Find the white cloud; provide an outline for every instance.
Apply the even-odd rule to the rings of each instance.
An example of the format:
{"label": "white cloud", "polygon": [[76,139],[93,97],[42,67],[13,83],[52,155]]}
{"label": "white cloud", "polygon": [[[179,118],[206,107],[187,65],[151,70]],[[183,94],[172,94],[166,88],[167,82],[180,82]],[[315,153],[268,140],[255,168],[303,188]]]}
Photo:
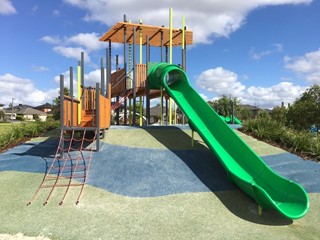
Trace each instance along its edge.
{"label": "white cloud", "polygon": [[77,47],[69,47],[61,46],[57,46],[53,48],[54,51],[60,55],[61,55],[68,58],[80,59],[81,53],[82,52],[84,52],[84,61],[86,62],[90,62],[90,58],[88,54],[86,53],[84,49]]}
{"label": "white cloud", "polygon": [[66,37],[60,38],[60,36],[43,36],[40,40],[50,44],[57,45],[52,49],[57,53],[65,57],[78,59],[82,51],[85,55],[85,61],[90,63],[90,59],[89,55],[92,51],[96,51],[101,49],[105,47],[105,43],[99,41],[100,34],[94,32],[92,33],[79,33],[70,37]]}
{"label": "white cloud", "polygon": [[38,10],[39,10],[39,6],[38,5],[34,5],[32,8],[32,15],[35,15]]}
{"label": "white cloud", "polygon": [[249,0],[245,1],[231,0],[227,1],[223,0],[211,0],[185,1],[181,0],[171,1],[119,0],[64,0],[65,2],[77,7],[88,11],[84,18],[87,21],[100,21],[110,26],[121,20],[124,13],[131,14],[126,17],[137,23],[139,18],[143,18],[143,22],[152,25],[164,25],[168,26],[168,21],[169,8],[172,7],[174,11],[174,27],[181,28],[181,17],[185,15],[187,28],[194,30],[194,41],[198,43],[211,43],[215,37],[227,37],[233,32],[240,28],[244,23],[249,12],[257,8],[267,6],[289,4],[309,4],[313,0]]}
{"label": "white cloud", "polygon": [[319,50],[312,52],[307,53],[303,56],[294,57],[292,58],[287,56],[284,58],[285,68],[291,70],[299,76],[304,79],[313,84],[320,84],[320,48]]}
{"label": "white cloud", "polygon": [[206,89],[207,91],[216,93],[220,96],[225,95],[229,96],[230,95],[234,95],[238,96],[239,95],[245,90],[245,86],[241,84],[238,80],[238,78],[237,74],[231,71],[223,69],[222,67],[218,67],[214,69],[209,69],[201,73],[198,77],[196,81],[196,82],[202,89]]}
{"label": "white cloud", "polygon": [[202,93],[199,93],[199,95],[204,99],[202,100],[208,101],[209,101],[209,100],[208,96]]}
{"label": "white cloud", "polygon": [[[88,73],[84,74],[84,79],[85,85],[86,87],[90,86],[95,87],[96,85],[96,83],[100,83],[101,81],[101,71],[100,69],[96,69],[96,70],[91,71]],[[61,74],[64,76],[64,86],[70,89],[70,71],[68,70]],[[77,80],[78,78],[76,69],[74,69],[73,76],[73,82],[74,96],[77,96]],[[58,84],[60,83],[60,75],[58,75],[54,77],[54,82]],[[106,71],[105,69],[105,73],[106,75]]]}
{"label": "white cloud", "polygon": [[43,66],[39,66],[33,65],[32,68],[33,71],[38,72],[45,72],[51,70],[47,67]]}
{"label": "white cloud", "polygon": [[53,16],[59,17],[61,14],[59,10],[55,9],[54,9],[52,13]]}
{"label": "white cloud", "polygon": [[69,43],[84,47],[86,50],[87,51],[93,51],[101,49],[105,47],[105,43],[99,41],[100,34],[94,32],[92,33],[80,33],[76,35],[70,37],[66,39],[66,42]]}
{"label": "white cloud", "polygon": [[[290,82],[281,82],[275,85],[269,87],[253,86],[247,87],[242,84],[239,80],[237,74],[231,71],[219,67],[214,69],[209,69],[201,73],[196,80],[197,85],[209,92],[213,93],[215,97],[225,95],[239,98],[243,104],[257,105],[258,107],[272,108],[277,105],[281,105],[281,102],[289,103],[293,103],[307,88],[294,84]],[[205,94],[201,93],[200,94],[206,101],[209,99]]]}
{"label": "white cloud", "polygon": [[266,56],[273,54],[278,53],[283,51],[283,45],[278,43],[277,44],[273,44],[273,48],[271,49],[260,52],[255,52],[255,49],[253,48],[251,48],[250,53],[250,57],[253,59],[258,60]]}
{"label": "white cloud", "polygon": [[154,107],[155,106],[160,105],[160,98],[153,98],[155,99],[151,99],[150,102],[150,107]]}
{"label": "white cloud", "polygon": [[61,40],[59,36],[43,36],[40,40],[48,43],[57,45],[61,43]]}
{"label": "white cloud", "polygon": [[294,85],[293,83],[289,82],[281,82],[277,84],[270,87],[260,87],[252,86],[247,89],[241,98],[242,102],[246,104],[256,105],[260,107],[271,108],[275,106],[279,106],[283,102],[288,103],[292,103],[305,91],[307,87],[303,87],[298,85]]}
{"label": "white cloud", "polygon": [[17,13],[17,12],[14,6],[13,6],[11,1],[9,0],[0,0],[0,15],[9,15]]}
{"label": "white cloud", "polygon": [[10,105],[12,98],[16,99],[14,101],[15,104],[23,103],[21,104],[28,104],[34,106],[42,104],[48,102],[52,102],[53,99],[58,96],[58,89],[50,89],[46,91],[40,90],[35,87],[32,80],[15,76],[9,73],[0,76],[0,102],[6,105]]}

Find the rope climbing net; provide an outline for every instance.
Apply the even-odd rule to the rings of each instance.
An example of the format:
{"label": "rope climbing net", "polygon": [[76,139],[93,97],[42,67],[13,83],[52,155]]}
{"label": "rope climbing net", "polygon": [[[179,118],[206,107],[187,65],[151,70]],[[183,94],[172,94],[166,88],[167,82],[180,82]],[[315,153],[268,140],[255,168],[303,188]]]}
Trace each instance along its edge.
{"label": "rope climbing net", "polygon": [[47,197],[44,203],[45,206],[50,199],[54,191],[58,187],[66,188],[59,204],[62,205],[71,187],[81,187],[75,204],[78,204],[83,193],[85,184],[86,184],[92,158],[92,153],[94,149],[94,143],[97,137],[97,130],[91,131],[83,130],[72,130],[67,134],[63,133],[66,131],[61,130],[59,143],[54,158],[50,164],[47,164],[46,173],[40,186],[27,205],[29,205],[36,199],[42,189],[50,189]]}

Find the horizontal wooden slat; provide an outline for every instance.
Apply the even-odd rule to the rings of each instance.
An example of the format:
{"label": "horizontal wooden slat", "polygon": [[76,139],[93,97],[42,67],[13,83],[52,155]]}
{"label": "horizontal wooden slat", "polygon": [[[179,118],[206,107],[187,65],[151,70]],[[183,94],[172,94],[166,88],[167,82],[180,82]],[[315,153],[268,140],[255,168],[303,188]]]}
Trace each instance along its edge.
{"label": "horizontal wooden slat", "polygon": [[[161,31],[163,34],[163,40],[162,42],[163,46],[169,46],[169,41],[170,37],[169,28],[165,27],[153,26],[143,24],[139,24],[126,22],[118,22],[105,33],[99,40],[102,41],[107,41],[111,40],[111,42],[118,43],[124,43],[124,28],[126,28],[126,35],[127,43],[133,44],[133,29],[136,28],[136,39],[134,43],[139,44],[140,34],[140,29],[142,36],[142,44],[145,45],[146,43],[146,35],[149,39],[150,46],[161,46]],[[182,29],[172,29],[172,46],[182,46]],[[185,30],[185,44],[190,46],[193,42],[193,32],[189,30]]]}

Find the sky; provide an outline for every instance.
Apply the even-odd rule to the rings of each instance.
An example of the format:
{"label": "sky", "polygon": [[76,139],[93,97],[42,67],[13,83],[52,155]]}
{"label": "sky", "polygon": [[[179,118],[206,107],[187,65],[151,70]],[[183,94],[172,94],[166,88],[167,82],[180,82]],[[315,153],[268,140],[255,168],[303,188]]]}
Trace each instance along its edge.
{"label": "sky", "polygon": [[[320,84],[320,0],[248,0],[244,1],[232,0],[199,0],[195,1],[185,0],[165,1],[125,0],[58,0],[53,1],[41,0],[0,0],[0,102],[7,107],[14,100],[14,105],[25,104],[36,106],[47,102],[52,103],[53,99],[58,96],[60,74],[64,74],[67,81],[69,77],[69,66],[76,68],[82,50],[85,54],[85,82],[90,85],[100,81],[100,58],[105,56],[107,43],[97,41],[109,28],[119,21],[123,21],[123,15],[133,22],[138,22],[141,18],[144,24],[169,26],[169,9],[173,8],[173,26],[181,29],[181,18],[185,16],[187,29],[193,31],[193,45],[187,48],[187,73],[190,83],[205,100],[214,100],[224,95],[239,98],[242,104],[248,104],[263,108],[270,108],[294,102],[306,89],[314,84]],[[119,54],[121,61],[124,49],[113,44],[113,60],[112,69],[115,69],[114,54]],[[181,64],[181,49],[173,49],[173,63]],[[159,59],[157,49],[153,49],[151,59]],[[151,104],[156,104],[158,100],[153,100]]]}

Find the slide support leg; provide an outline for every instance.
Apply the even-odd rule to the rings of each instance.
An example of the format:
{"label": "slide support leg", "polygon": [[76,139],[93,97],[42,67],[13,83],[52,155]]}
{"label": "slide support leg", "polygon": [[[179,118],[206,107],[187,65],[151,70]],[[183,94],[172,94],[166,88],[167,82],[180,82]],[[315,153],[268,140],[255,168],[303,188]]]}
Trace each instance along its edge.
{"label": "slide support leg", "polygon": [[258,213],[260,217],[262,214],[263,209],[259,204],[258,207]]}
{"label": "slide support leg", "polygon": [[194,146],[194,131],[192,129],[192,141],[191,144],[193,148]]}

